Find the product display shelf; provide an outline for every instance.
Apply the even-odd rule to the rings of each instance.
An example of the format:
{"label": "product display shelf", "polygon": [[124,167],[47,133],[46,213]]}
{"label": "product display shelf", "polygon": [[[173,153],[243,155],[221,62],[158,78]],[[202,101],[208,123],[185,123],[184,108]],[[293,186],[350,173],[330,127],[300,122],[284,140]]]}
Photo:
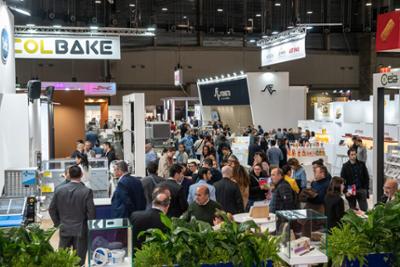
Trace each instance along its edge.
{"label": "product display shelf", "polygon": [[400,146],[388,146],[388,151],[385,157],[385,164],[384,173],[385,177],[389,178],[393,178],[399,180],[400,180]]}

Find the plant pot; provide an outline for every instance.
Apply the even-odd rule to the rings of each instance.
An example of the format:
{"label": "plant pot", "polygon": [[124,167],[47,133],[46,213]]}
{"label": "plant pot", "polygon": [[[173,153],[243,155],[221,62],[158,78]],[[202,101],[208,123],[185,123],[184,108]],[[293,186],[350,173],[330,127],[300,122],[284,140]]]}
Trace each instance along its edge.
{"label": "plant pot", "polygon": [[344,266],[347,267],[373,267],[377,266],[382,267],[390,267],[394,266],[393,263],[393,254],[391,253],[372,253],[366,256],[367,263],[362,266],[360,266],[360,264],[358,260],[350,261],[346,260]]}

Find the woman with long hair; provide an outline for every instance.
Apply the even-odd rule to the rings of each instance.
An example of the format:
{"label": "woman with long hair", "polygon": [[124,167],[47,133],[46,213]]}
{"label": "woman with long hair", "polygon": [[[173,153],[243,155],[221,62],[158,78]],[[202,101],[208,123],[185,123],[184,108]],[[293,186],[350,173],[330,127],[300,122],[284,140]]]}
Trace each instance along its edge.
{"label": "woman with long hair", "polygon": [[262,201],[266,199],[266,194],[268,193],[269,189],[267,185],[267,175],[262,169],[262,168],[261,164],[254,164],[252,170],[250,173],[250,180],[249,197],[249,201],[247,207],[248,209],[252,206],[255,201]]}
{"label": "woman with long hair", "polygon": [[250,179],[247,171],[240,163],[238,159],[235,155],[231,155],[228,160],[229,165],[233,168],[233,176],[232,178],[239,186],[243,200],[244,208],[246,207],[249,199],[249,193]]}
{"label": "woman with long hair", "polygon": [[81,180],[86,186],[90,187],[90,169],[89,162],[87,156],[83,153],[77,153],[75,159],[76,164],[81,168],[83,174]]}
{"label": "woman with long hair", "polygon": [[270,173],[270,167],[266,154],[263,152],[262,152],[259,151],[254,154],[253,169],[256,164],[260,164],[262,166],[262,170],[265,174],[268,177]]}
{"label": "woman with long hair", "polygon": [[345,201],[343,194],[345,188],[344,183],[344,179],[340,177],[333,177],[330,184],[326,195],[324,200],[325,210],[325,214],[327,217],[328,230],[338,225],[341,219],[345,213]]}
{"label": "woman with long hair", "polygon": [[307,178],[305,170],[300,164],[298,160],[295,158],[290,158],[287,163],[291,168],[292,170],[292,179],[293,177],[296,181],[300,189],[303,189],[307,187]]}

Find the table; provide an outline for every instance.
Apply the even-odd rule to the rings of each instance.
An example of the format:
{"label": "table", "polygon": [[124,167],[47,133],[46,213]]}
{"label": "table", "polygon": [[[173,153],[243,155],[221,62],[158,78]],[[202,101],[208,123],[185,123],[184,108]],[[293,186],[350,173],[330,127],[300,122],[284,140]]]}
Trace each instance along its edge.
{"label": "table", "polygon": [[237,214],[233,215],[234,221],[240,223],[247,222],[245,221],[253,220],[256,224],[260,226],[261,230],[264,231],[268,230],[271,233],[276,231],[276,218],[275,214],[271,213],[269,215],[269,219],[267,218],[253,218],[249,216],[249,213],[239,213],[241,214]]}

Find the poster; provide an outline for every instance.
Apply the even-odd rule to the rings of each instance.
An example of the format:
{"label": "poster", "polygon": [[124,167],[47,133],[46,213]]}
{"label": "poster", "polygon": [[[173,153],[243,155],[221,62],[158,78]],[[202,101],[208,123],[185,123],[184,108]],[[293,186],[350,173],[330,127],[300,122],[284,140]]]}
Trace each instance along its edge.
{"label": "poster", "polygon": [[241,165],[246,166],[248,166],[248,157],[249,153],[248,149],[250,144],[250,137],[246,136],[242,137],[236,137],[233,139],[232,146],[231,145],[232,152],[238,159]]}

